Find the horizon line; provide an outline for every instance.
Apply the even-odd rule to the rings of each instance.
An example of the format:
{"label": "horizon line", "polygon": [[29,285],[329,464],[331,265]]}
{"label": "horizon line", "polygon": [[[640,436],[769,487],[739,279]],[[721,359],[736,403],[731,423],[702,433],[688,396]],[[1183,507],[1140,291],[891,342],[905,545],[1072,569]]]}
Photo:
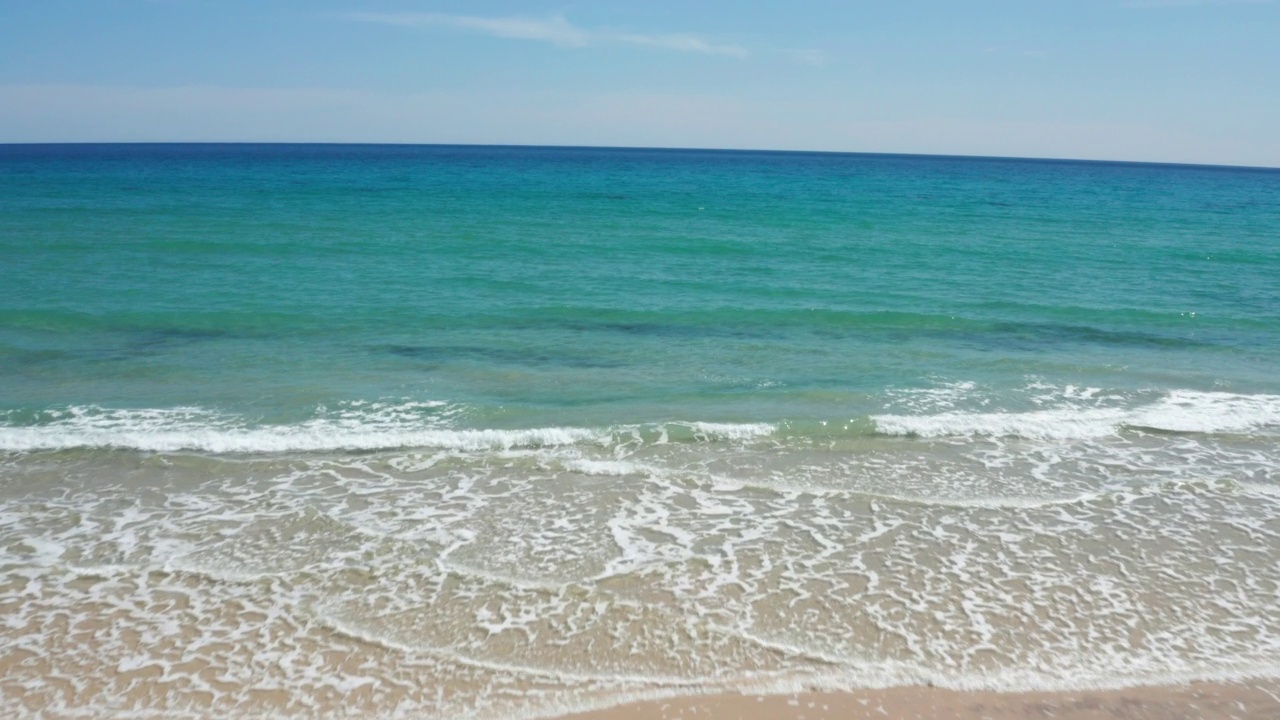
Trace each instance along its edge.
{"label": "horizon line", "polygon": [[192,141],[65,141],[0,141],[0,147],[41,146],[188,146],[196,145],[247,146],[261,145],[352,147],[436,147],[571,150],[610,150],[643,151],[831,155],[911,158],[942,158],[962,160],[985,160],[1163,166],[1189,168],[1280,171],[1280,166],[1171,161],[1001,155],[973,155],[940,153],[752,148],[673,146],[579,145],[498,143],[365,142],[351,141],[240,141],[236,140]]}

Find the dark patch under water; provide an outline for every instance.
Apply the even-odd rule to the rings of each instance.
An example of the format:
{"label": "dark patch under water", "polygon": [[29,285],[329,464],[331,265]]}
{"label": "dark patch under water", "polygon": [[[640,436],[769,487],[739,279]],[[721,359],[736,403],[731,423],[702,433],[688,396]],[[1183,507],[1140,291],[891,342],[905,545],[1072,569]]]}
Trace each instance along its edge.
{"label": "dark patch under water", "polygon": [[482,346],[388,345],[377,347],[381,351],[399,357],[423,362],[430,366],[443,366],[454,363],[481,362],[498,365],[511,365],[536,367],[559,366],[574,368],[603,368],[622,367],[624,363],[572,353],[556,353],[533,349],[514,349]]}

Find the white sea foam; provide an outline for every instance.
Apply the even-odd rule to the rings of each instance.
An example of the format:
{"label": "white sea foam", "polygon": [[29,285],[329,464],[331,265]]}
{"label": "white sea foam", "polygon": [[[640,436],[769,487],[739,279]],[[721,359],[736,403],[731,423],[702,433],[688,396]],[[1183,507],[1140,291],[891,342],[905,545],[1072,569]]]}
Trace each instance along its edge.
{"label": "white sea foam", "polygon": [[754,439],[772,434],[777,429],[774,425],[763,423],[722,423],[694,422],[688,424],[695,434],[712,439],[721,439],[739,441]]}
{"label": "white sea foam", "polygon": [[[474,452],[563,447],[577,444],[630,445],[679,441],[746,443],[768,437],[777,431],[775,424],[690,422],[606,427],[462,428],[455,426],[461,409],[444,403],[354,403],[331,410],[320,408],[311,419],[289,424],[256,423],[242,417],[194,407],[138,409],[110,409],[91,406],[75,406],[42,414],[37,423],[4,423],[0,419],[0,451],[23,451],[80,448],[123,448],[154,452],[199,451],[218,453],[255,453],[357,451],[417,448]],[[1060,388],[1052,398],[1042,394],[1030,397],[1036,409],[1021,411],[988,410],[990,399],[975,401],[980,410],[954,410],[973,390],[972,384],[958,384],[900,403],[925,412],[876,414],[870,417],[879,433],[930,438],[977,436],[1061,440],[1102,438],[1133,429],[1186,433],[1249,433],[1280,428],[1280,396],[1175,390],[1149,400],[1125,404],[1094,389]]]}
{"label": "white sea foam", "polygon": [[633,462],[614,460],[599,460],[575,458],[564,461],[564,467],[571,471],[593,476],[615,476],[642,475],[652,473],[652,468]]}
{"label": "white sea foam", "polygon": [[340,427],[325,421],[314,421],[288,426],[238,427],[183,426],[163,422],[133,427],[101,427],[91,421],[52,424],[44,426],[0,428],[0,450],[19,451],[84,448],[124,448],[157,452],[192,450],[220,453],[263,453],[297,451],[303,452],[403,448],[439,448],[468,451],[566,445],[600,438],[598,432],[581,428],[541,428],[516,430],[370,429]]}
{"label": "white sea foam", "polygon": [[1012,436],[1042,439],[1091,438],[1113,434],[1122,426],[1127,415],[1126,411],[1109,409],[1069,409],[1018,412],[948,412],[930,415],[877,415],[872,418],[880,432],[892,435],[907,435],[923,437],[972,436]]}
{"label": "white sea foam", "polygon": [[[719,482],[717,473],[741,477],[759,454],[728,452],[707,470],[685,460],[718,453],[722,445],[649,444],[642,464],[594,444],[538,449],[495,464],[492,453],[407,465],[401,452],[350,457],[201,459],[220,468],[203,485],[185,491],[161,485],[134,492],[69,475],[64,486],[0,501],[0,560],[28,581],[0,588],[0,599],[13,608],[9,639],[36,654],[10,681],[44,702],[63,702],[42,678],[70,670],[65,627],[110,617],[102,632],[75,640],[77,666],[90,688],[76,700],[109,712],[117,673],[154,698],[214,697],[238,716],[250,716],[255,689],[274,688],[284,697],[325,695],[355,714],[389,717],[403,692],[419,717],[471,717],[495,698],[517,698],[508,716],[536,715],[540,696],[564,704],[668,690],[854,688],[919,683],[961,688],[1062,689],[1208,678],[1275,677],[1280,659],[1280,619],[1273,602],[1280,571],[1269,559],[1280,545],[1276,508],[1243,484],[1268,457],[1229,466],[1237,481],[1199,484],[1171,478],[1126,501],[1089,497],[1066,504],[1013,506],[871,500],[855,493],[782,493]],[[849,479],[867,451],[832,460],[819,453],[792,467]],[[169,465],[127,455],[98,460],[135,471]],[[211,688],[189,665],[197,659],[228,680]],[[652,465],[673,477],[640,482],[626,475]],[[467,688],[444,702],[433,698],[438,688]],[[869,466],[868,482],[902,455]],[[75,457],[54,457],[30,464],[77,463]],[[285,708],[274,716],[307,715],[308,708]],[[1129,462],[1165,462],[1161,457],[1137,454]],[[160,681],[148,679],[152,666],[167,668]],[[949,478],[957,465],[932,470]]]}
{"label": "white sea foam", "polygon": [[[294,442],[297,425],[274,428],[198,409],[146,411],[69,410],[38,425],[85,437],[201,432],[258,445],[248,455],[9,454],[0,488],[0,562],[10,573],[0,598],[11,610],[3,639],[32,653],[5,681],[63,716],[89,707],[116,718],[112,698],[141,693],[148,703],[215,701],[238,717],[322,716],[316,706],[257,707],[264,689],[285,700],[327,697],[351,716],[509,717],[671,691],[845,689],[930,682],[945,687],[1021,690],[1280,676],[1279,514],[1273,479],[1280,460],[1268,435],[1271,397],[1184,393],[1124,395],[1034,388],[1043,401],[1000,428],[1024,438],[1029,417],[1047,428],[1062,416],[1104,427],[1023,440],[974,433],[936,446],[875,437],[796,442],[770,425],[664,423],[494,439],[453,427],[452,406],[345,407],[317,412],[311,423],[343,438],[355,433],[433,433],[435,446],[365,453],[261,454],[263,432]],[[957,426],[979,391],[956,387],[957,396],[920,408]],[[73,697],[48,684],[48,677],[71,677],[84,684]],[[1252,428],[1247,435],[1186,435],[1223,426]],[[1125,432],[1137,425],[1171,432]]]}
{"label": "white sea foam", "polygon": [[1176,390],[1152,405],[1140,408],[1125,421],[1132,426],[1179,432],[1222,433],[1245,433],[1262,428],[1280,426],[1280,395],[1243,395],[1220,392],[1200,392]]}
{"label": "white sea foam", "polygon": [[[240,417],[193,407],[138,409],[110,409],[91,406],[75,406],[45,413],[40,424],[0,425],[0,451],[25,451],[82,448],[121,448],[155,452],[198,451],[217,453],[265,453],[381,450],[399,448],[426,448],[463,451],[503,450],[568,446],[581,443],[612,444],[617,433],[638,438],[644,426],[623,426],[612,428],[554,427],[506,429],[466,429],[451,426],[457,411],[442,403],[356,403],[331,412],[322,408],[314,418],[291,424],[253,424]],[[698,441],[747,441],[773,432],[774,426],[758,423],[731,424],[691,422],[651,428],[663,442],[677,429],[682,438]]]}
{"label": "white sea foam", "polygon": [[872,416],[878,430],[884,434],[916,436],[930,438],[957,436],[1021,437],[1035,439],[1086,439],[1115,435],[1128,428],[1187,433],[1246,433],[1280,426],[1280,396],[1175,390],[1149,403],[1129,407],[1084,405],[1067,393],[1062,397],[1059,406],[1023,412],[987,412],[951,411],[933,414],[913,415],[888,414]]}

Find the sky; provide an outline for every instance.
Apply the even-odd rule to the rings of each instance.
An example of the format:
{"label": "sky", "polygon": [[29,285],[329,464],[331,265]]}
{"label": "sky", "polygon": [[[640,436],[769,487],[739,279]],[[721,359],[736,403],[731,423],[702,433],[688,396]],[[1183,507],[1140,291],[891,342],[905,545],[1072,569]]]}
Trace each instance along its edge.
{"label": "sky", "polygon": [[1280,166],[1280,0],[796,0],[792,2],[699,0],[501,2],[492,0],[0,0],[0,142],[370,142],[700,147],[1045,157]]}

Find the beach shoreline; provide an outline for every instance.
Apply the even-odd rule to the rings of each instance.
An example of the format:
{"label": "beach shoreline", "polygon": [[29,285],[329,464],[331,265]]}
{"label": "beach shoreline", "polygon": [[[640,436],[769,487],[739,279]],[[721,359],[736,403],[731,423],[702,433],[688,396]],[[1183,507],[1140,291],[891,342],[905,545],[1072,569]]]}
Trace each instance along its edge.
{"label": "beach shoreline", "polygon": [[1280,224],[1280,172],[1002,159],[571,148],[170,144],[0,147],[0,257],[0,342],[0,718],[530,720],[593,710],[579,720],[661,717],[1280,717],[1280,353],[1280,260],[1271,230]]}
{"label": "beach shoreline", "polygon": [[1280,681],[1267,679],[1244,682],[1194,682],[1177,685],[1149,686],[1102,690],[1009,692],[960,690],[926,686],[912,686],[844,691],[817,690],[786,694],[720,693],[631,702],[608,708],[558,715],[556,720],[684,720],[688,718],[714,718],[718,720],[805,720],[881,718],[915,718],[923,720],[1013,720],[1025,718],[1052,718],[1071,720],[1147,719],[1156,720],[1248,720],[1280,717]]}

